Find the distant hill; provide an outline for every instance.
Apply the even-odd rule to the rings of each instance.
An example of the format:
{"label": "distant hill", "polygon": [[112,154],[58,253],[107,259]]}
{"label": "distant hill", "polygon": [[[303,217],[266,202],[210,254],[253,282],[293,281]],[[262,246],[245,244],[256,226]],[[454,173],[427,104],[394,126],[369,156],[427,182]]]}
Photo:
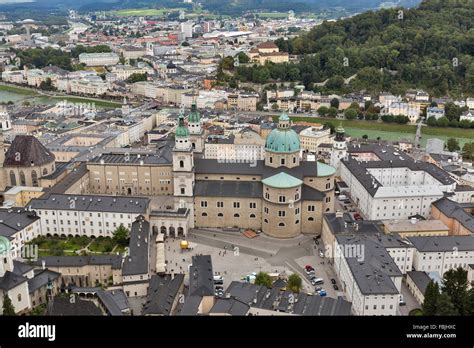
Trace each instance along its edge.
{"label": "distant hill", "polygon": [[[229,15],[239,15],[251,11],[285,12],[292,10],[298,13],[305,12],[317,12],[332,9],[337,9],[342,13],[349,14],[378,8],[381,6],[414,6],[420,2],[419,0],[316,0],[199,0],[204,9],[218,14]],[[135,8],[180,7],[189,7],[180,0],[64,0],[0,0],[0,11],[7,10],[12,10],[16,11],[20,10],[45,9],[55,10],[62,9],[77,9],[83,12],[94,11],[102,11]],[[26,4],[12,3],[23,1],[35,1],[32,3]]]}
{"label": "distant hill", "polygon": [[[386,90],[401,92],[409,88],[423,88],[439,96],[449,94],[456,95],[467,94],[474,95],[474,0],[425,0],[416,9],[384,9],[375,12],[371,11],[349,18],[335,22],[326,22],[292,40],[278,39],[275,43],[284,51],[301,56],[298,64],[270,65],[263,67],[240,67],[237,71],[237,77],[244,81],[262,82],[264,76],[272,80],[289,80],[302,81],[307,87],[312,88],[313,84],[329,80],[325,88],[330,90],[346,92],[364,89],[375,92]],[[344,86],[344,79],[356,74],[356,78],[351,81],[349,86]]]}

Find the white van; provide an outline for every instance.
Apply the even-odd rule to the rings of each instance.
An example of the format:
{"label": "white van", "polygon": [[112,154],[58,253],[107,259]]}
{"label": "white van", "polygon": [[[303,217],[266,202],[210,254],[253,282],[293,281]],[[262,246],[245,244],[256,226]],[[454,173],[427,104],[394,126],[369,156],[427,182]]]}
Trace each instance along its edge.
{"label": "white van", "polygon": [[347,199],[348,197],[345,195],[342,194],[338,196],[338,200],[341,201],[343,201]]}
{"label": "white van", "polygon": [[224,280],[225,279],[221,276],[214,276],[213,279],[214,280],[214,284],[218,285],[223,284]]}

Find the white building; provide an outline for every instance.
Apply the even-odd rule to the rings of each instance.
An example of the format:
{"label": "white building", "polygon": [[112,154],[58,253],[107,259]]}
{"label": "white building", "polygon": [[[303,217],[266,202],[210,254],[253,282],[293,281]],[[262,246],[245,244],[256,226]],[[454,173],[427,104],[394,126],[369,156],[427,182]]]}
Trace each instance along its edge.
{"label": "white building", "polygon": [[411,123],[416,123],[420,115],[420,105],[417,103],[408,102],[410,103],[397,102],[389,104],[388,109],[384,109],[384,114],[390,114],[396,116],[402,115],[408,117]]}
{"label": "white building", "polygon": [[446,271],[460,267],[464,268],[465,270],[469,270],[469,265],[474,264],[474,236],[434,236],[430,237],[409,237],[408,240],[415,248],[413,263],[414,269],[418,271],[433,272],[438,272],[441,278]]}
{"label": "white building", "polygon": [[314,153],[317,153],[319,145],[323,143],[329,143],[330,131],[329,127],[325,129],[322,125],[320,126],[314,126],[304,129],[299,133],[301,146],[302,150],[307,150]]}
{"label": "white building", "polygon": [[460,121],[466,120],[472,122],[474,122],[474,110],[470,110],[465,112],[460,116]]}
{"label": "white building", "polygon": [[435,107],[428,107],[427,110],[427,114],[426,118],[428,119],[432,117],[435,117],[437,120],[445,116],[445,111],[443,108]]}
{"label": "white building", "polygon": [[35,211],[41,219],[41,234],[47,236],[95,236],[112,237],[115,230],[122,224],[130,230],[132,224],[139,215],[146,215],[148,211],[149,200],[145,198],[129,197],[120,197],[89,195],[75,195],[53,194],[45,198],[34,199],[30,201],[29,208]]}
{"label": "white building", "polygon": [[397,152],[392,146],[365,145],[361,147],[348,147],[349,156],[347,160],[340,161],[341,178],[347,184],[352,198],[365,217],[370,220],[405,219],[415,215],[420,215],[426,218],[430,217],[431,203],[443,197],[446,192],[453,193],[456,188],[456,183],[449,174],[434,164],[423,162],[416,162],[407,155]]}
{"label": "white building", "polygon": [[264,159],[264,152],[265,140],[257,133],[249,129],[245,129],[240,132],[227,137],[219,137],[217,136],[208,138],[204,146],[204,158],[209,159],[217,159],[222,161],[231,162],[246,161],[253,162]]}
{"label": "white building", "polygon": [[[358,235],[337,235],[334,244],[335,255],[334,260],[334,267],[347,300],[352,302],[352,311],[354,315],[397,315],[398,313],[401,285],[403,275],[389,253],[385,248],[382,240],[378,240],[376,236]],[[407,246],[400,241],[397,248],[406,250]],[[393,253],[397,253],[395,245],[392,245]],[[379,236],[387,241],[387,235]]]}
{"label": "white building", "polygon": [[184,22],[180,24],[180,31],[182,34],[184,39],[191,38],[192,38],[193,34],[193,22],[189,21],[188,22]]}
{"label": "white building", "polygon": [[79,56],[79,62],[86,65],[87,66],[96,66],[115,65],[120,61],[119,56],[115,53],[81,53]]}

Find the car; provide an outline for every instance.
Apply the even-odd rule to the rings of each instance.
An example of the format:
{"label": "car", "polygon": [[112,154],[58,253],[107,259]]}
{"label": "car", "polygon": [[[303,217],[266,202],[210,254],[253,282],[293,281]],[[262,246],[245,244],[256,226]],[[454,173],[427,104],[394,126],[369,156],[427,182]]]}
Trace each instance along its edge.
{"label": "car", "polygon": [[222,285],[224,282],[224,278],[221,276],[214,276],[213,279],[215,285]]}
{"label": "car", "polygon": [[347,200],[344,200],[344,204],[351,204],[351,202],[348,198]]}
{"label": "car", "polygon": [[322,290],[322,287],[320,286],[316,286],[315,289],[316,292],[318,292]]}
{"label": "car", "polygon": [[313,273],[309,274],[308,273],[308,277],[310,280],[317,279],[316,275]]}
{"label": "car", "polygon": [[327,294],[325,290],[323,289],[321,289],[318,293],[318,295],[322,297],[327,296]]}
{"label": "car", "polygon": [[399,301],[399,305],[401,306],[405,306],[406,304],[405,300],[404,299],[403,295],[400,294]]}
{"label": "car", "polygon": [[320,249],[319,251],[319,255],[321,258],[325,258],[323,257],[325,256],[323,250]]}
{"label": "car", "polygon": [[334,278],[330,278],[332,279],[330,280],[332,284],[336,284],[336,280]]}
{"label": "car", "polygon": [[357,220],[363,220],[362,216],[358,213],[354,213],[353,216],[354,219]]}
{"label": "car", "polygon": [[313,270],[309,270],[311,271],[306,271],[306,274],[309,276],[314,275],[315,271]]}
{"label": "car", "polygon": [[305,269],[308,271],[309,270],[315,270],[313,269],[315,268],[310,265],[305,265]]}
{"label": "car", "polygon": [[223,286],[217,285],[215,287],[216,292],[217,291],[223,291]]}
{"label": "car", "polygon": [[337,285],[335,284],[333,284],[333,289],[336,291],[340,290],[339,289]]}
{"label": "car", "polygon": [[311,280],[312,282],[313,283],[314,281],[314,284],[311,285],[322,285],[324,284],[324,280],[321,278],[315,278]]}

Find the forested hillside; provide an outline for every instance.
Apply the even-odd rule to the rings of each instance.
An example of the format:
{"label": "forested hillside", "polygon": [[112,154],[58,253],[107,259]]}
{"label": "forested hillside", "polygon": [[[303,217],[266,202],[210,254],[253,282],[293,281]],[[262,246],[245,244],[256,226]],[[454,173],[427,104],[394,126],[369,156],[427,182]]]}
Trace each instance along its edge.
{"label": "forested hillside", "polygon": [[[413,87],[423,88],[437,95],[458,95],[462,93],[474,95],[474,0],[425,0],[415,9],[390,9],[367,12],[338,22],[326,22],[292,40],[279,39],[275,42],[282,50],[294,55],[301,55],[299,63],[290,64],[268,64],[262,67],[238,67],[236,76],[239,80],[261,82],[290,80],[301,81],[309,88],[313,88],[313,84],[327,80],[326,90],[345,91],[365,89],[375,92],[385,90],[397,92]],[[344,85],[344,79],[357,73],[357,78],[353,79],[348,87]]]}

